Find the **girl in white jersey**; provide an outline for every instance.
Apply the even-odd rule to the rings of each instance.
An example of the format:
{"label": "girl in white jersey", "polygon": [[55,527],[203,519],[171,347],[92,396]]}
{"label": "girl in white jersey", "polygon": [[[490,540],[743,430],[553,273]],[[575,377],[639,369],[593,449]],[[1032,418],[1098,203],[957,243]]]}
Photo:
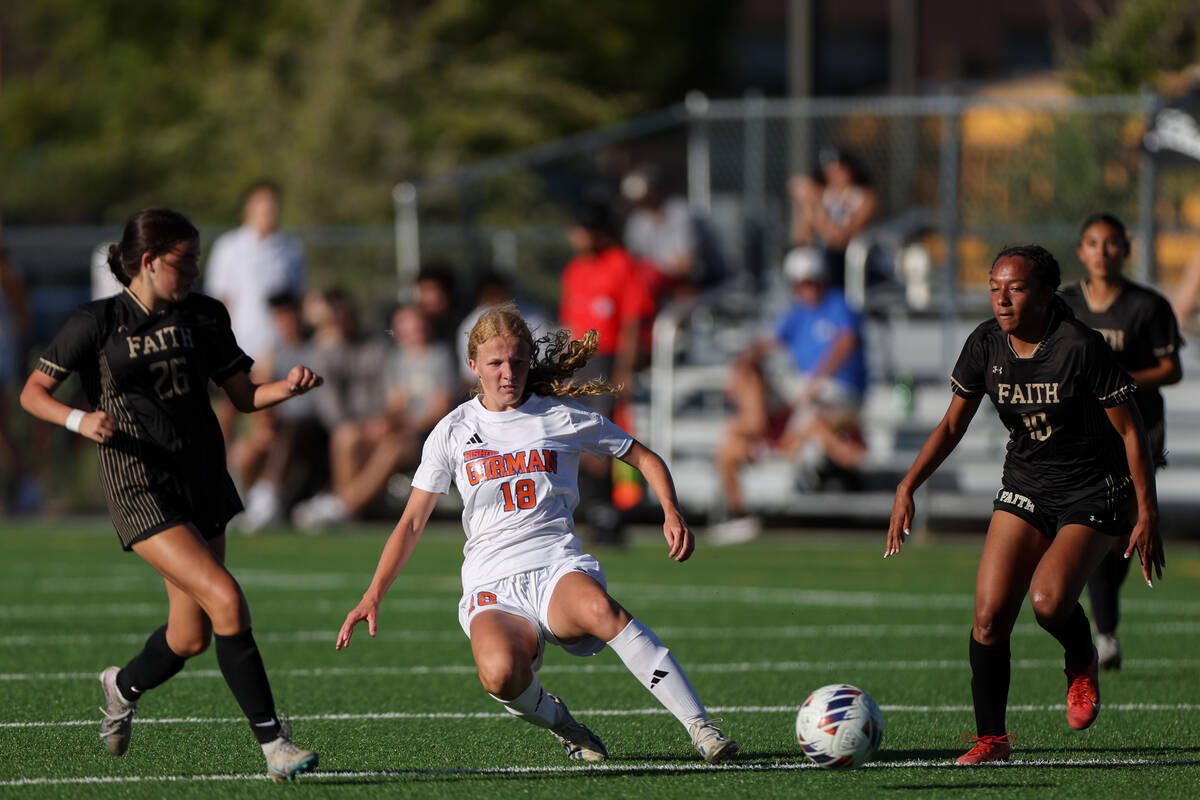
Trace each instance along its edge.
{"label": "girl in white jersey", "polygon": [[653,633],[607,594],[604,570],[592,556],[583,553],[571,519],[579,498],[577,477],[580,454],[616,457],[640,470],[662,504],[670,558],[682,562],[693,553],[694,539],[679,510],[672,479],[662,459],[603,416],[568,398],[612,392],[614,388],[599,379],[576,386],[571,377],[593,355],[598,341],[595,331],[573,342],[565,332],[538,341],[547,350],[541,355],[516,307],[508,303],[481,316],[468,337],[468,364],[479,380],[478,394],[443,418],[428,437],[405,511],[385,545],[369,589],[346,619],[337,637],[336,649],[348,646],[355,624],[366,619],[371,636],[376,635],[379,604],[412,553],[439,498],[454,481],[464,501],[463,524],[466,535],[459,620],[469,638],[482,686],[513,715],[552,732],[572,760],[600,761],[608,757],[604,744],[587,728],[575,720],[559,698],[543,689],[537,677],[546,640],[578,656],[593,655],[609,645],[636,677],[685,726],[697,751],[711,764],[735,755],[739,747],[713,725],[678,662]]}

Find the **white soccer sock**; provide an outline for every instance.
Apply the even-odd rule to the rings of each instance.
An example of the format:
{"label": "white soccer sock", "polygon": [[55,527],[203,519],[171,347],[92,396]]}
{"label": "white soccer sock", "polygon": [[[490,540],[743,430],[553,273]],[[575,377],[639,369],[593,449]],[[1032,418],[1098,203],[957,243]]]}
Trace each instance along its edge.
{"label": "white soccer sock", "polygon": [[706,712],[683,670],[669,650],[650,629],[636,619],[632,619],[628,625],[615,637],[607,643],[639,681],[686,727],[706,719]]}
{"label": "white soccer sock", "polygon": [[509,713],[532,724],[545,728],[554,729],[558,727],[565,721],[564,706],[543,689],[535,673],[529,686],[517,697],[511,700],[504,700],[494,695],[490,695],[504,706]]}

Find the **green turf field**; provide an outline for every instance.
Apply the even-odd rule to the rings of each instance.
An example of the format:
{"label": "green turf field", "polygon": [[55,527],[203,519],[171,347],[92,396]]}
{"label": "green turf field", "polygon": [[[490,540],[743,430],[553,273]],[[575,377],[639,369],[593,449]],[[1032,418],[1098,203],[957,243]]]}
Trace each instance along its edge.
{"label": "green turf field", "polygon": [[[291,715],[295,740],[321,752],[320,771],[287,788],[269,783],[255,742],[218,673],[211,650],[141,702],[129,754],[111,758],[98,739],[99,668],[128,660],[164,618],[165,596],[155,574],[135,556],[123,554],[107,525],[0,524],[0,793],[5,797],[257,797],[297,791],[311,797],[903,797],[1200,797],[1200,548],[1168,542],[1168,576],[1151,591],[1132,575],[1125,588],[1124,670],[1102,676],[1104,710],[1094,727],[1080,734],[1067,728],[1060,649],[1024,610],[1015,633],[1009,727],[1017,742],[1010,764],[957,769],[961,732],[973,732],[966,656],[978,538],[941,540],[883,561],[883,536],[771,536],[736,548],[702,549],[686,564],[671,563],[659,542],[641,538],[625,552],[600,552],[613,594],[671,645],[708,707],[743,748],[739,758],[721,767],[708,767],[692,750],[685,734],[608,651],[584,661],[550,648],[541,680],[608,744],[612,759],[600,766],[570,765],[548,733],[510,718],[479,688],[456,616],[461,536],[451,524],[433,527],[383,605],[379,638],[371,641],[362,625],[348,651],[334,653],[334,633],[367,584],[386,529],[314,538],[283,534],[231,539],[230,564],[245,588],[279,707]],[[883,708],[886,732],[876,762],[854,772],[834,773],[811,768],[792,739],[795,708],[813,687],[847,681],[869,691]]]}

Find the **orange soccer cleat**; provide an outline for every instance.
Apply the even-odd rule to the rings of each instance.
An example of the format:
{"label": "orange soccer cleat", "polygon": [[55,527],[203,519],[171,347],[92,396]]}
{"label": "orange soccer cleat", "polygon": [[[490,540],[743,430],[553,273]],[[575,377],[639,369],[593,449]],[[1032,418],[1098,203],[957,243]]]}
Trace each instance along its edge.
{"label": "orange soccer cleat", "polygon": [[965,742],[976,742],[975,746],[966,753],[958,758],[955,763],[961,765],[974,765],[997,761],[1007,761],[1011,753],[1013,738],[1010,734],[998,735],[971,736],[963,733],[962,738]]}
{"label": "orange soccer cleat", "polygon": [[1098,655],[1093,648],[1093,657],[1089,665],[1084,668],[1066,667],[1064,671],[1068,681],[1067,704],[1067,716],[1070,727],[1076,730],[1087,729],[1094,721],[1100,712],[1100,695],[1098,679]]}

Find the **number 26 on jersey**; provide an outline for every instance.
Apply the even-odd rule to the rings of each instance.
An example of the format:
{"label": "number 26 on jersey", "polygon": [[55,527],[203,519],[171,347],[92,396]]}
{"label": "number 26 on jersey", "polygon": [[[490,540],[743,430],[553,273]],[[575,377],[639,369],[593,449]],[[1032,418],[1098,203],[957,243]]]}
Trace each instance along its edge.
{"label": "number 26 on jersey", "polygon": [[504,503],[503,510],[508,512],[533,508],[536,504],[535,484],[533,480],[527,478],[505,483],[500,485]]}

